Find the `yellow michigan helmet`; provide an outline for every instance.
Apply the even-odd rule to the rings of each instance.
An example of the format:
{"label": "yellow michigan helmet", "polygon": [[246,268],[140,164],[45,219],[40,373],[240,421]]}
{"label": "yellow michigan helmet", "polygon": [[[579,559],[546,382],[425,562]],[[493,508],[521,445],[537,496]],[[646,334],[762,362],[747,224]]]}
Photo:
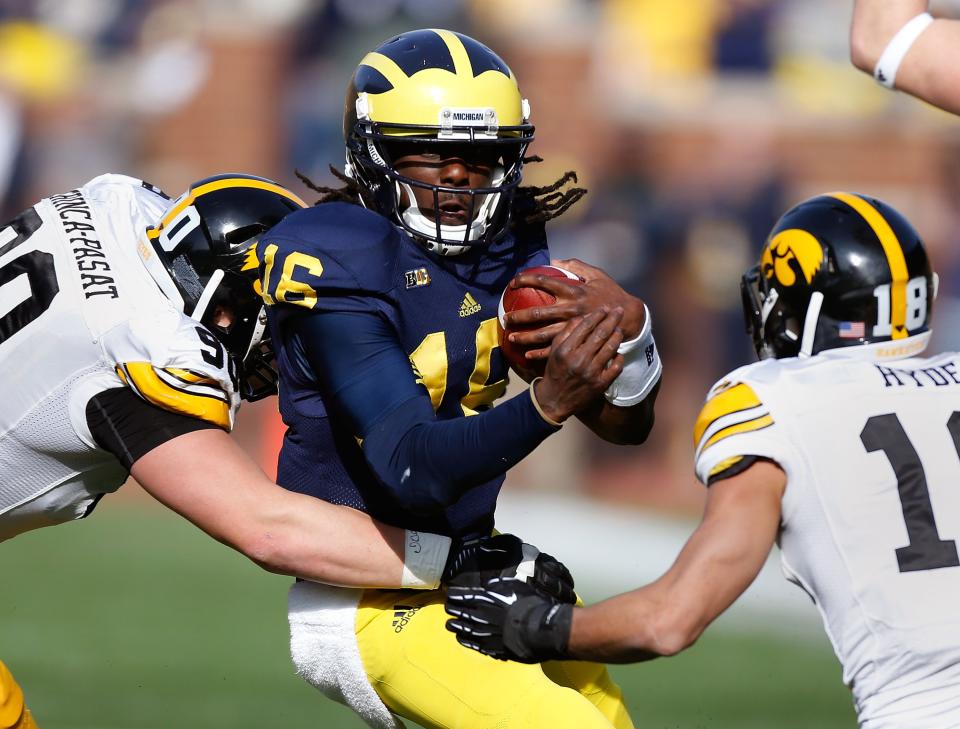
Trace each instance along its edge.
{"label": "yellow michigan helmet", "polygon": [[[384,42],[362,59],[348,86],[343,114],[347,162],[346,172],[360,184],[364,204],[396,222],[436,252],[452,256],[500,238],[508,228],[514,191],[521,181],[524,155],[533,135],[528,102],[522,98],[514,74],[497,54],[471,37],[447,30],[425,29],[403,33]],[[394,165],[391,144],[399,141],[465,145],[496,145],[499,157],[489,186],[467,190],[426,184],[400,174]],[[437,204],[440,192],[470,195],[468,225],[443,225],[426,217],[417,207],[411,187],[431,189]],[[399,202],[405,187],[411,204],[401,211]]]}

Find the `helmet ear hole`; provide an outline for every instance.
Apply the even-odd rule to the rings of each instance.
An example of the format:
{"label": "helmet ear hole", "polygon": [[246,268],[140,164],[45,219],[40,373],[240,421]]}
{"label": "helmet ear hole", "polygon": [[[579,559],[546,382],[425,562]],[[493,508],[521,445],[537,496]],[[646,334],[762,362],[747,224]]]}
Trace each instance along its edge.
{"label": "helmet ear hole", "polygon": [[235,313],[230,307],[223,304],[218,304],[214,309],[212,313],[212,322],[214,326],[228,330],[232,326],[236,319]]}

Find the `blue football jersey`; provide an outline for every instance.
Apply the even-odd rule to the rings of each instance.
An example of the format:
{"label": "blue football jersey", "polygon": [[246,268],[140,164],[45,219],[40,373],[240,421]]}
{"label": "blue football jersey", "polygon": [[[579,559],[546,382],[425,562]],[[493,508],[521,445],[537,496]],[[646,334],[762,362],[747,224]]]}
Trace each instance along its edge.
{"label": "blue football jersey", "polygon": [[[473,487],[442,513],[424,517],[410,513],[385,490],[365,460],[359,435],[331,408],[319,383],[307,366],[288,325],[293,318],[324,312],[376,314],[393,329],[411,363],[409,376],[427,390],[438,420],[470,416],[491,407],[506,389],[507,366],[499,350],[498,301],[507,283],[520,269],[550,263],[542,224],[523,227],[490,246],[453,257],[434,255],[381,215],[347,203],[328,203],[292,213],[262,238],[257,250],[263,293],[280,374],[280,412],[287,427],[279,462],[278,483],[289,489],[365,511],[389,524],[460,536],[480,534],[492,528],[494,507],[504,475]],[[350,346],[349,341],[337,341],[330,346]]]}

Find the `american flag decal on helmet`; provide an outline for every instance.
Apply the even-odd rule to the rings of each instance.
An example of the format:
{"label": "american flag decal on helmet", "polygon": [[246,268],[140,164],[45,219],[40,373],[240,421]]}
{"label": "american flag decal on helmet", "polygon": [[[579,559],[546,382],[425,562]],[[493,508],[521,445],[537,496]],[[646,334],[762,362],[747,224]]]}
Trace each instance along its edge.
{"label": "american flag decal on helmet", "polygon": [[857,322],[841,321],[843,322],[839,322],[838,331],[840,338],[847,339],[857,339],[865,337],[865,323],[861,321]]}

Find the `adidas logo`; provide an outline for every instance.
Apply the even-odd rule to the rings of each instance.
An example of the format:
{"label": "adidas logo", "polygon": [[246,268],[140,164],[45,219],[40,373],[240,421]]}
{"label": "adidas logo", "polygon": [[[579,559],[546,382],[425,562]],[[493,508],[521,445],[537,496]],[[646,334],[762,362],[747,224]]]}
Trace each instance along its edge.
{"label": "adidas logo", "polygon": [[394,617],[392,624],[396,633],[400,633],[410,620],[420,609],[419,607],[414,607],[402,605],[395,605],[393,609]]}
{"label": "adidas logo", "polygon": [[479,312],[481,310],[481,306],[468,291],[467,291],[460,306],[459,313],[460,318],[466,317]]}

